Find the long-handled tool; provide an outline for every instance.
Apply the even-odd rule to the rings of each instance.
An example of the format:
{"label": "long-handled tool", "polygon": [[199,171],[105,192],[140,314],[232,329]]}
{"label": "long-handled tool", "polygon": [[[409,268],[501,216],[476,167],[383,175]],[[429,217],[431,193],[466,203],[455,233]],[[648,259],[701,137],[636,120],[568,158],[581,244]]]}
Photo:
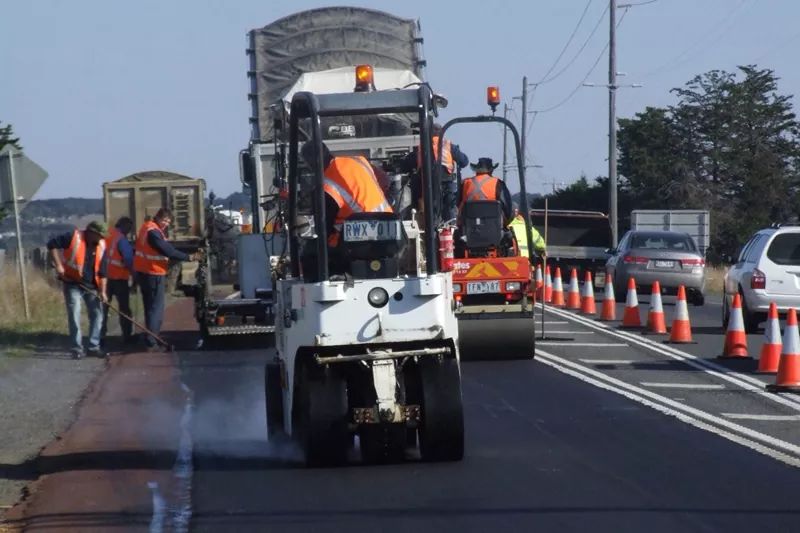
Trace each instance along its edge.
{"label": "long-handled tool", "polygon": [[[110,303],[106,302],[103,304],[120,316],[128,320],[139,329],[150,336],[166,348],[171,352],[175,351],[174,346],[166,341],[161,337],[153,332],[130,316],[124,313]],[[80,281],[69,280],[69,281],[59,278],[63,282],[75,283],[83,289],[93,294],[97,298],[96,291],[92,288]]]}

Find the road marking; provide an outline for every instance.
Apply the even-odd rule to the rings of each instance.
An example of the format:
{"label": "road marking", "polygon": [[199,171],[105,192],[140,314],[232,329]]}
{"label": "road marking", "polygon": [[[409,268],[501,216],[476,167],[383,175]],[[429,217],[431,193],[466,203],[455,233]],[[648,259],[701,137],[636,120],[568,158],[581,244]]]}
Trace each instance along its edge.
{"label": "road marking", "polygon": [[[577,343],[569,341],[556,341],[552,342],[544,341],[538,341],[537,339],[536,344],[538,346],[562,346],[585,347],[628,347],[628,344],[618,343]],[[552,333],[551,331],[546,333]]]}
{"label": "road marking", "polygon": [[[546,321],[548,320],[544,321],[544,325],[565,325],[569,324],[569,321]],[[536,325],[538,325],[542,324],[542,322],[537,320]]]}
{"label": "road marking", "polygon": [[549,334],[558,334],[581,335],[591,335],[595,334],[594,332],[586,331],[567,331],[569,330],[552,331],[548,330],[544,333]]}
{"label": "road marking", "polygon": [[237,291],[229,295],[224,298],[225,300],[229,300],[239,298],[240,294],[240,291]]}
{"label": "road marking", "polygon": [[643,382],[639,382],[643,386],[653,388],[691,389],[704,390],[720,390],[725,388],[724,385],[714,384],[700,384],[678,383]]}
{"label": "road marking", "polygon": [[733,419],[744,420],[776,421],[800,421],[800,415],[766,415],[750,414],[722,413],[722,416]]}
{"label": "road marking", "polygon": [[611,391],[704,430],[711,432],[792,466],[800,468],[800,447],[793,444],[723,419],[717,415],[705,412],[690,406],[681,404],[669,398],[609,376],[603,373],[549,353],[539,350],[534,361],[548,366],[605,390]]}
{"label": "road marking", "polygon": [[632,364],[636,362],[631,360],[612,360],[590,359],[578,359],[578,361],[589,364],[608,365],[623,365]]}
{"label": "road marking", "polygon": [[748,391],[753,392],[765,398],[798,411],[800,411],[800,397],[784,396],[767,392],[764,387],[764,382],[737,372],[733,372],[721,366],[688,353],[629,332],[613,330],[609,325],[588,320],[578,315],[557,309],[548,306],[547,310],[556,315],[605,333],[613,337],[631,342],[660,354],[683,362],[692,367],[723,380],[727,381]]}

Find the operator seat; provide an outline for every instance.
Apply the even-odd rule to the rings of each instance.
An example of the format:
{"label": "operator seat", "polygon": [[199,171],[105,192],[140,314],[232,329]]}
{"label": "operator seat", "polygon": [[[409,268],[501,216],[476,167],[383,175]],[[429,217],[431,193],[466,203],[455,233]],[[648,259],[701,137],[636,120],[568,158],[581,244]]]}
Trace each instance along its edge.
{"label": "operator seat", "polygon": [[507,238],[503,225],[503,217],[502,204],[498,201],[469,201],[464,204],[461,211],[460,238],[458,239],[469,252],[470,256],[481,256],[493,248],[500,252],[504,249],[503,243]]}

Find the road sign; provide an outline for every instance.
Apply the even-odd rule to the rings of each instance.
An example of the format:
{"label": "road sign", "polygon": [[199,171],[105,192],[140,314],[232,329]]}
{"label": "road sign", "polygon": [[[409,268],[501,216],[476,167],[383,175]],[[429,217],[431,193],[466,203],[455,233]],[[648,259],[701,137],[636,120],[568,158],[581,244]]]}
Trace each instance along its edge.
{"label": "road sign", "polygon": [[23,202],[31,200],[48,176],[47,172],[23,153],[10,145],[6,145],[0,152],[0,205],[13,203],[13,199],[9,158],[13,157],[14,172],[17,200]]}

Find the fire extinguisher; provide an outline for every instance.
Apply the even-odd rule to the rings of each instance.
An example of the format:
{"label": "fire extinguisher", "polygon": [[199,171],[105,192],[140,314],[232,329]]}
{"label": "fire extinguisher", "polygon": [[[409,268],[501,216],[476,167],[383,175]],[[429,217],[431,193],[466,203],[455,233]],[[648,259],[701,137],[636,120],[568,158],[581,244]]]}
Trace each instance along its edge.
{"label": "fire extinguisher", "polygon": [[439,251],[440,267],[443,272],[451,272],[454,268],[454,248],[453,231],[451,227],[443,227],[439,233]]}

